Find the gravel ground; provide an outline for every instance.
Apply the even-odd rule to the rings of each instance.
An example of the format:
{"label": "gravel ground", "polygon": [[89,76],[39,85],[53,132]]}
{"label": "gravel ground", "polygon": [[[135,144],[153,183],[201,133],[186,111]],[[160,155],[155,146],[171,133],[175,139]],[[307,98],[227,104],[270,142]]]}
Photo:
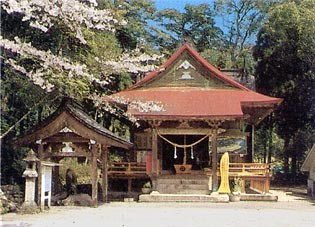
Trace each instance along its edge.
{"label": "gravel ground", "polygon": [[48,211],[33,215],[7,214],[3,216],[2,226],[7,227],[49,227],[78,226],[91,227],[98,226],[121,227],[137,227],[141,226],[158,227],[174,227],[225,226],[273,226],[277,227],[282,226],[288,227],[293,226],[306,227],[310,226],[315,227],[315,201],[308,200],[304,193],[299,193],[296,191],[281,189],[272,189],[273,194],[279,195],[279,202],[251,202],[219,203],[148,203],[126,202],[115,202],[101,205],[97,208],[77,207],[53,207]]}

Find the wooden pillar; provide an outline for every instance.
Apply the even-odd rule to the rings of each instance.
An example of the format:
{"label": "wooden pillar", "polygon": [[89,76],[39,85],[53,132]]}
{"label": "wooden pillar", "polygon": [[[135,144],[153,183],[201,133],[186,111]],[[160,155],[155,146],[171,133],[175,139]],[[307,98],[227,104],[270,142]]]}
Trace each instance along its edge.
{"label": "wooden pillar", "polygon": [[211,141],[212,147],[212,192],[216,192],[218,188],[218,184],[217,167],[217,129],[214,129]]}
{"label": "wooden pillar", "polygon": [[128,178],[128,192],[129,194],[132,190],[132,178]]}
{"label": "wooden pillar", "polygon": [[186,165],[187,161],[187,155],[186,151],[187,153],[186,148],[186,135],[184,135],[184,145],[185,145],[184,149],[184,153],[183,164]]}
{"label": "wooden pillar", "polygon": [[102,153],[102,188],[103,202],[108,202],[108,148],[107,146],[103,146]]}
{"label": "wooden pillar", "polygon": [[156,177],[158,174],[158,145],[157,141],[158,137],[157,133],[156,128],[153,128],[152,131],[152,174],[153,176],[151,177],[152,181],[152,186],[153,190],[156,190]]}
{"label": "wooden pillar", "polygon": [[60,158],[51,158],[52,163],[53,162],[58,164],[52,169],[52,193],[55,194],[61,190],[60,185],[61,185],[60,178],[60,165],[58,165],[60,161]]}
{"label": "wooden pillar", "polygon": [[254,147],[255,143],[255,125],[253,124],[251,128],[252,129],[251,132],[251,137],[252,141],[251,142],[251,147],[252,145],[251,150],[252,162],[254,162],[254,155],[255,145]]}
{"label": "wooden pillar", "polygon": [[41,206],[41,202],[42,196],[43,196],[41,192],[42,190],[42,170],[43,152],[43,145],[42,140],[39,140],[35,142],[38,144],[38,159],[39,159],[37,167],[38,169],[38,180],[37,191],[38,195],[37,199],[37,203],[40,208],[43,209]]}
{"label": "wooden pillar", "polygon": [[98,180],[97,161],[97,146],[96,141],[90,140],[92,149],[91,154],[92,160],[91,169],[92,187],[92,198],[93,206],[97,206],[97,194],[98,190],[97,186]]}

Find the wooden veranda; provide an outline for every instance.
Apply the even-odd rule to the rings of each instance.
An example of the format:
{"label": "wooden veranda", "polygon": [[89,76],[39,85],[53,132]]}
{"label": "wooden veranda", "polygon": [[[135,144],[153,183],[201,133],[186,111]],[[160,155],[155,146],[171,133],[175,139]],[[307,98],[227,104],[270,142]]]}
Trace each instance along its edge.
{"label": "wooden veranda", "polygon": [[[270,188],[270,178],[271,180],[270,164],[258,163],[229,163],[229,178],[232,180],[236,178],[240,178],[243,181],[242,186],[243,186],[242,191],[244,194],[245,190],[245,182],[248,182],[251,189],[261,193],[268,193]],[[148,178],[151,174],[150,166],[149,168],[146,163],[128,162],[113,162],[108,164],[108,175],[109,177],[125,179],[135,179]],[[196,171],[189,174],[196,174],[198,175],[203,174],[209,177],[213,175],[212,173],[212,169],[206,168],[201,171]],[[220,178],[220,171],[217,171],[218,178]],[[219,169],[219,166],[216,168]],[[128,188],[130,189],[130,185]]]}

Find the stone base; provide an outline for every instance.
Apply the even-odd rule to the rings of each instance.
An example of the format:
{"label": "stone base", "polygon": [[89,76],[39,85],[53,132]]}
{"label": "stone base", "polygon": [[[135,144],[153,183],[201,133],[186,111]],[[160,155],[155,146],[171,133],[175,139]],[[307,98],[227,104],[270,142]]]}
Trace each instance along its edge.
{"label": "stone base", "polygon": [[278,201],[278,196],[267,194],[241,194],[241,196],[240,200],[243,201],[274,201],[274,202]]}
{"label": "stone base", "polygon": [[225,203],[229,202],[229,196],[227,195],[219,195],[221,194],[213,195],[208,195],[188,194],[160,194],[155,192],[148,195],[144,194],[139,196],[139,202],[208,202],[221,203]]}
{"label": "stone base", "polygon": [[40,212],[40,210],[36,203],[34,202],[24,202],[20,208],[19,209],[19,213],[26,214],[32,214]]}

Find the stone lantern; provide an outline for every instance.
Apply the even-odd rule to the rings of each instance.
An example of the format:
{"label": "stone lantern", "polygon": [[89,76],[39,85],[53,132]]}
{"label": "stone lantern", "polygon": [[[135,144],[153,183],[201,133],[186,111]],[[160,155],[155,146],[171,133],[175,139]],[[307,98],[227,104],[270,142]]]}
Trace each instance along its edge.
{"label": "stone lantern", "polygon": [[27,164],[26,170],[24,171],[22,176],[25,177],[25,198],[24,202],[22,206],[23,208],[30,207],[36,207],[37,209],[37,205],[35,201],[35,185],[36,179],[38,176],[38,174],[36,170],[36,164],[39,160],[36,156],[34,151],[31,148],[25,159],[23,159]]}

